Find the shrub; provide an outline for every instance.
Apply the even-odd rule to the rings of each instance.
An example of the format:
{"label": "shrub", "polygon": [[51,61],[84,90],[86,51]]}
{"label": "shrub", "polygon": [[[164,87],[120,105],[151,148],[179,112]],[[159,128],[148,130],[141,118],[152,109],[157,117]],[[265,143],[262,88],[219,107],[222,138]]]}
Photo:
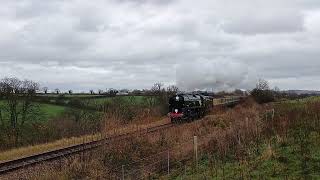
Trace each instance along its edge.
{"label": "shrub", "polygon": [[71,99],[68,104],[73,107],[79,108],[83,108],[85,105],[85,104],[82,100],[78,98],[73,98],[75,99]]}
{"label": "shrub", "polygon": [[260,104],[271,102],[275,100],[273,91],[271,90],[264,90],[256,88],[251,91],[251,94],[255,101]]}

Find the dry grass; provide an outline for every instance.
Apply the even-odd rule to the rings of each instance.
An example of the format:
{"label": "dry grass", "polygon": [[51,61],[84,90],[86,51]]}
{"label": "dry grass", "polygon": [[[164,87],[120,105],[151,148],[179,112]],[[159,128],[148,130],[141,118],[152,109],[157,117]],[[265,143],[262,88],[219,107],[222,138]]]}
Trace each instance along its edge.
{"label": "dry grass", "polygon": [[94,140],[97,140],[101,136],[98,134],[94,135],[88,135],[80,137],[75,137],[63,139],[48,143],[31,146],[23,147],[6,151],[0,153],[0,162],[8,161],[33,155],[59,149],[62,148],[87,142]]}
{"label": "dry grass", "polygon": [[270,143],[269,143],[264,151],[261,156],[261,159],[264,160],[268,160],[274,157],[275,157],[276,154]]}
{"label": "dry grass", "polygon": [[[236,153],[237,158],[242,159],[244,155],[243,149],[259,134],[261,130],[259,126],[259,114],[261,110],[261,107],[255,104],[246,104],[246,108],[239,106],[222,114],[205,116],[205,118],[200,121],[195,121],[191,123],[187,123],[167,129],[163,131],[159,131],[144,137],[133,137],[125,141],[113,143],[111,148],[107,148],[103,151],[108,153],[104,157],[113,157],[113,159],[107,158],[104,166],[108,169],[112,169],[121,167],[121,165],[138,161],[141,164],[151,164],[157,160],[153,159],[149,162],[145,161],[141,162],[141,159],[151,156],[170,149],[171,154],[170,158],[180,160],[193,153],[193,145],[192,140],[194,135],[198,135],[198,145],[212,152],[218,153],[221,157],[226,155],[231,151]],[[135,163],[133,163],[131,168],[137,170],[139,166]]]}
{"label": "dry grass", "polygon": [[[192,140],[194,135],[199,136],[199,146],[203,147],[209,151],[216,152],[220,156],[224,156],[229,152],[232,147],[236,156],[240,159],[244,156],[242,150],[260,131],[258,124],[259,122],[259,117],[262,107],[252,102],[248,102],[243,105],[238,106],[233,109],[220,111],[216,114],[207,116],[201,120],[183,124],[165,130],[152,133],[145,136],[138,136],[125,139],[120,142],[112,142],[111,145],[100,148],[89,161],[74,161],[74,163],[66,164],[63,173],[55,177],[58,179],[82,178],[89,179],[104,179],[101,177],[110,177],[110,174],[117,173],[112,170],[117,169],[122,165],[131,164],[126,166],[126,170],[138,170],[141,165],[154,163],[157,159],[153,158],[145,158],[159,153],[167,149],[171,149],[171,156],[172,160],[179,159],[192,155],[193,147]],[[123,128],[116,128],[122,125],[114,121],[110,121],[104,125],[104,131],[113,134],[120,134],[162,124],[168,123],[169,119],[165,118],[157,121],[147,119],[146,122],[151,122],[147,125],[128,124]],[[37,177],[36,179],[47,179],[56,173],[45,171],[42,176]],[[80,170],[80,166],[86,166],[87,168]],[[149,170],[146,166],[144,170]],[[140,175],[142,172],[136,172]]]}
{"label": "dry grass", "polygon": [[101,138],[106,137],[139,131],[144,129],[161,125],[166,124],[170,122],[168,118],[163,118],[159,120],[154,119],[148,124],[131,124],[123,125],[114,123],[111,127],[111,124],[107,125],[107,129],[103,130],[103,133],[100,133],[78,137],[74,137],[61,139],[53,142],[42,144],[24,147],[19,148],[6,151],[0,153],[0,162],[3,162],[21,158],[26,157],[33,155],[63,148],[70,146],[76,145],[101,139]]}
{"label": "dry grass", "polygon": [[105,123],[102,131],[107,135],[114,135],[128,133],[137,131],[142,130],[148,128],[157,126],[170,123],[170,119],[166,117],[162,117],[164,118],[151,118],[153,119],[148,118],[138,121],[134,121],[130,123],[127,124],[119,123],[119,121],[106,121]]}

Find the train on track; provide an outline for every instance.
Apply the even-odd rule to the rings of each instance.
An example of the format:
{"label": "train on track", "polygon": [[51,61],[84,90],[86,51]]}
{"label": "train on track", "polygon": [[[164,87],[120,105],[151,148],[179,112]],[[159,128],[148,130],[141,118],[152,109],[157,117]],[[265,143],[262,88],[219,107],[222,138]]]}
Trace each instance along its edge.
{"label": "train on track", "polygon": [[240,102],[243,98],[244,97],[239,96],[235,96],[220,98],[214,98],[211,96],[207,96],[199,94],[178,94],[169,98],[169,111],[168,115],[170,118],[172,123],[184,122],[189,121],[203,117],[211,110],[213,106],[217,106],[221,105],[230,106],[234,105]]}

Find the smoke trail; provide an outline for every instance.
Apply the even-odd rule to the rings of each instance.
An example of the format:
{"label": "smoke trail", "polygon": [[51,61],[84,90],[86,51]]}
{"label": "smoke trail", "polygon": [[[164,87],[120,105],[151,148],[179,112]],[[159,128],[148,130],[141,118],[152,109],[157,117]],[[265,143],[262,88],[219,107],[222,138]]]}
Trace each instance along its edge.
{"label": "smoke trail", "polygon": [[187,91],[198,90],[210,90],[212,89],[216,91],[227,90],[232,90],[236,88],[243,89],[249,89],[253,87],[256,81],[254,71],[250,69],[247,65],[237,62],[231,59],[218,59],[214,60],[204,59],[200,59],[193,62],[187,62],[180,65],[176,68],[177,86],[182,89]]}

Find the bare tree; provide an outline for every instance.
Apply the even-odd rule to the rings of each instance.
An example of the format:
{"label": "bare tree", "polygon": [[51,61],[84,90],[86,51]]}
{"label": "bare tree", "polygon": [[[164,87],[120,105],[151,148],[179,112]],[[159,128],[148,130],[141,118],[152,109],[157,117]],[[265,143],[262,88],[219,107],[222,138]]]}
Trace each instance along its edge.
{"label": "bare tree", "polygon": [[108,88],[110,89],[106,89],[108,94],[111,96],[116,96],[116,95],[119,91],[113,88]]}
{"label": "bare tree", "polygon": [[74,92],[72,90],[68,90],[68,93],[71,94]]}
{"label": "bare tree", "polygon": [[39,84],[35,82],[28,80],[24,80],[22,83],[22,89],[23,89],[21,93],[22,93],[22,99],[23,97],[22,106],[22,122],[21,120],[22,125],[24,124],[27,118],[27,114],[32,107],[32,103],[33,99],[36,94],[36,91],[39,90]]}
{"label": "bare tree", "polygon": [[174,85],[171,85],[167,87],[167,92],[169,95],[173,95],[176,94],[179,90],[179,88],[178,87]]}
{"label": "bare tree", "polygon": [[42,89],[45,94],[49,93],[48,92],[48,87],[43,87]]}
{"label": "bare tree", "polygon": [[20,89],[20,87],[22,83],[19,79],[15,78],[4,78],[2,81],[4,92],[4,96],[5,96],[7,100],[8,108],[10,115],[10,123],[12,128],[15,129],[16,129],[17,119],[18,112],[17,114],[18,106],[18,95],[17,95]]}
{"label": "bare tree", "polygon": [[103,94],[103,90],[99,89],[98,92],[99,95]]}
{"label": "bare tree", "polygon": [[6,108],[0,108],[4,110],[9,116],[6,121],[2,115],[2,112],[0,112],[1,116],[1,122],[4,127],[5,121],[9,123],[7,128],[11,130],[8,134],[9,137],[11,133],[15,138],[15,143],[17,143],[20,135],[20,131],[25,122],[29,120],[34,118],[34,116],[38,111],[35,104],[33,100],[36,94],[36,91],[39,90],[39,84],[29,80],[22,81],[16,78],[3,78],[0,83],[1,89],[1,93],[5,100]]}
{"label": "bare tree", "polygon": [[270,88],[269,89],[269,85],[268,81],[267,81],[263,79],[259,79],[259,80],[256,85],[256,89],[263,90],[269,90]]}
{"label": "bare tree", "polygon": [[163,83],[159,82],[157,83],[155,83],[151,89],[151,90],[156,91],[160,91],[163,86]]}
{"label": "bare tree", "polygon": [[269,88],[269,84],[266,80],[262,79],[259,79],[258,83],[256,84],[256,88],[254,89],[250,92],[252,96],[256,101],[256,102],[261,103],[259,104],[271,102],[275,100],[275,93]]}
{"label": "bare tree", "polygon": [[275,92],[280,92],[281,91],[279,87],[275,86],[274,89]]}
{"label": "bare tree", "polygon": [[94,90],[90,90],[90,94],[93,95],[94,94]]}
{"label": "bare tree", "polygon": [[152,93],[156,95],[160,95],[163,85],[163,83],[159,82],[157,83],[156,83],[152,86],[151,91]]}
{"label": "bare tree", "polygon": [[163,88],[163,84],[159,82],[157,83],[156,83],[151,87],[150,91],[149,91],[152,96],[148,96],[145,98],[146,102],[150,108],[155,106],[156,105],[158,104],[156,103],[162,102],[166,97],[165,89]]}
{"label": "bare tree", "polygon": [[60,92],[61,91],[57,88],[54,90],[56,94],[59,94]]}

